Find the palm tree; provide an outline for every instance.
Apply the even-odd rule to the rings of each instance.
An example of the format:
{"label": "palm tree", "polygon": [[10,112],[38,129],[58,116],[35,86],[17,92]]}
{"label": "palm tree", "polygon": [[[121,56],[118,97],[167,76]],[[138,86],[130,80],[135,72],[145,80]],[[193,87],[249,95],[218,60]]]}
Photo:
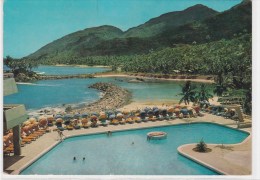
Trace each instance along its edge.
{"label": "palm tree", "polygon": [[185,85],[182,88],[182,92],[183,93],[179,94],[184,96],[180,99],[179,103],[180,105],[183,101],[185,104],[186,105],[190,103],[190,102],[194,102],[195,100],[196,91],[196,87],[195,85],[191,85],[191,81],[186,81]]}
{"label": "palm tree", "polygon": [[210,98],[213,98],[213,95],[208,92],[210,91],[206,88],[205,84],[201,84],[200,87],[200,89],[197,93],[196,98],[195,96],[196,100],[201,101],[209,101]]}

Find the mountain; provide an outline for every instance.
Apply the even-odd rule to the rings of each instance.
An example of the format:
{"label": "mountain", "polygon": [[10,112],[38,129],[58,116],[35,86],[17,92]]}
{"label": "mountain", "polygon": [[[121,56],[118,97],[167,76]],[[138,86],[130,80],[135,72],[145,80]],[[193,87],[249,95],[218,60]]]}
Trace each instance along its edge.
{"label": "mountain", "polygon": [[128,55],[148,53],[152,50],[159,50],[168,47],[174,47],[179,44],[204,43],[212,41],[216,41],[222,39],[231,39],[244,33],[251,33],[252,29],[252,6],[251,1],[243,1],[243,2],[226,11],[219,13],[202,5],[196,5],[182,11],[167,13],[152,19],[141,25],[130,29],[124,32],[117,28],[112,26],[105,26],[90,28],[70,34],[48,44],[27,57],[29,58],[38,59],[59,58],[57,59],[70,58],[80,58],[89,56],[118,55]]}
{"label": "mountain", "polygon": [[123,34],[123,31],[118,28],[111,26],[105,25],[98,27],[88,28],[84,30],[75,32],[65,36],[50,43],[44,46],[34,53],[29,56],[31,58],[39,58],[52,55],[58,55],[65,52],[68,54],[80,55],[81,54],[80,50],[83,49],[94,47],[100,43],[100,42],[119,37]]}
{"label": "mountain", "polygon": [[182,11],[179,11],[167,13],[160,16],[152,19],[145,23],[139,26],[132,28],[128,30],[124,33],[123,37],[139,37],[141,38],[154,36],[168,29],[170,29],[189,23],[195,21],[199,21],[217,14],[218,12],[203,5],[199,4],[196,5],[188,8]]}
{"label": "mountain", "polygon": [[157,41],[161,42],[168,46],[173,43],[178,44],[178,43],[189,44],[195,41],[198,43],[202,43],[210,41],[214,41],[219,40],[224,38],[226,39],[230,39],[240,34],[247,33],[252,33],[252,5],[251,1],[243,1],[238,5],[234,6],[234,7],[215,16],[205,19],[205,20],[189,23],[171,30],[164,31],[156,37]]}

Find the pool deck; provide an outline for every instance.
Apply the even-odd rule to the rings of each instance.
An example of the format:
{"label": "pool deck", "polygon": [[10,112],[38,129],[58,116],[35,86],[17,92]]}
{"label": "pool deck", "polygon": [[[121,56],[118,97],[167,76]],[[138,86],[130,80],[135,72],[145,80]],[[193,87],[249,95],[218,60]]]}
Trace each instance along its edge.
{"label": "pool deck", "polygon": [[[208,144],[208,147],[212,149],[212,152],[206,153],[200,153],[192,151],[194,144],[183,145],[178,148],[179,153],[200,163],[216,170],[222,174],[231,175],[251,175],[252,154],[251,141],[251,135],[245,140],[241,144],[229,145],[224,146],[213,144],[212,145]],[[140,129],[150,127],[166,126],[168,125],[187,124],[193,122],[210,122],[225,125],[229,127],[236,128],[237,126],[236,122],[232,120],[209,114],[203,117],[193,118],[178,119],[166,121],[167,120],[152,122],[146,122],[130,124],[120,125],[108,125],[107,127],[103,127],[83,129],[68,131],[66,130],[62,133],[67,137],[87,134],[106,133],[108,131],[119,131],[133,129]],[[45,134],[41,137],[29,144],[22,148],[22,154],[19,156],[5,156],[3,160],[4,160],[4,170],[10,174],[15,175],[19,174],[23,169],[32,163],[37,159],[56,145],[60,143],[57,131],[52,131]],[[245,128],[241,130],[243,130],[251,133],[251,128]]]}

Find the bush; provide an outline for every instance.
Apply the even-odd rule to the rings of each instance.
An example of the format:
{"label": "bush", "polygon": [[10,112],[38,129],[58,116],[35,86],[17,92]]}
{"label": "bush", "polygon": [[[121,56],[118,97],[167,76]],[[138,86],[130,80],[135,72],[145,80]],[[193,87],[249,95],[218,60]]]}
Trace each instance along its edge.
{"label": "bush", "polygon": [[196,149],[200,152],[206,152],[207,148],[207,146],[205,142],[203,141],[203,137],[200,142],[196,145]]}

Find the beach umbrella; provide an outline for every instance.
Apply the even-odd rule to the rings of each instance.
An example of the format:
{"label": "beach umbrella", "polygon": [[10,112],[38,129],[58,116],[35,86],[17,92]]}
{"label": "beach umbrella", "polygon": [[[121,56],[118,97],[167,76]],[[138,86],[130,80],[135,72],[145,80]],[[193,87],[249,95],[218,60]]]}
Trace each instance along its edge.
{"label": "beach umbrella", "polygon": [[158,110],[160,109],[154,109],[153,112],[155,116],[158,116],[160,111]]}
{"label": "beach umbrella", "polygon": [[96,112],[94,112],[90,115],[92,116],[96,116],[96,117],[100,115]]}
{"label": "beach umbrella", "polygon": [[70,120],[65,120],[64,124],[67,125],[71,124],[70,123]]}
{"label": "beach umbrella", "polygon": [[147,114],[152,115],[153,113],[154,112],[150,109],[147,113]]}
{"label": "beach umbrella", "polygon": [[30,117],[28,121],[31,123],[37,122],[35,121],[37,120],[33,117],[31,117],[31,119]]}
{"label": "beach umbrella", "polygon": [[40,116],[38,119],[39,121],[42,120],[47,120],[46,116]]}
{"label": "beach umbrella", "polygon": [[65,114],[63,118],[66,120],[69,120],[73,118],[73,115],[71,114],[66,114],[66,116]]}
{"label": "beach umbrella", "polygon": [[106,114],[100,114],[99,118],[100,120],[104,120],[107,119],[107,118]]}
{"label": "beach umbrella", "polygon": [[60,114],[57,114],[55,117],[55,119],[62,118],[64,117]]}
{"label": "beach umbrella", "polygon": [[180,111],[183,115],[187,115],[188,113],[188,109],[184,108],[185,109],[181,109]]}
{"label": "beach umbrella", "polygon": [[129,113],[129,111],[127,110],[123,110],[123,112],[122,112],[124,115],[128,115]]}
{"label": "beach umbrella", "polygon": [[110,116],[109,114],[109,119],[111,120],[115,118],[115,114],[111,114]]}
{"label": "beach umbrella", "polygon": [[97,116],[95,115],[91,115],[90,119],[92,120],[90,121],[97,120]]}
{"label": "beach umbrella", "polygon": [[54,119],[53,115],[47,115],[47,120],[49,121],[53,121]]}
{"label": "beach umbrella", "polygon": [[27,120],[28,121],[23,122],[23,125],[27,125],[31,124],[31,122]]}
{"label": "beach umbrella", "polygon": [[145,116],[146,114],[146,112],[145,111],[141,111],[140,114],[140,116]]}
{"label": "beach umbrella", "polygon": [[146,114],[150,109],[151,111],[151,108],[147,107],[145,107],[144,110]]}
{"label": "beach umbrella", "polygon": [[180,109],[182,107],[179,105],[175,105],[174,109],[175,108],[176,110],[176,108]]}
{"label": "beach umbrella", "polygon": [[188,112],[189,111],[193,110],[193,108],[191,107],[187,107]]}
{"label": "beach umbrella", "polygon": [[88,113],[84,113],[80,116],[82,116],[82,118],[87,118],[88,117]]}
{"label": "beach umbrella", "polygon": [[115,116],[118,118],[123,118],[123,114],[121,113],[119,113]]}
{"label": "beach umbrella", "polygon": [[180,109],[179,108],[175,108],[174,111],[175,112],[180,112]]}
{"label": "beach umbrella", "polygon": [[82,119],[81,120],[82,123],[87,123],[88,121],[88,119],[84,118]]}
{"label": "beach umbrella", "polygon": [[109,116],[112,114],[114,114],[114,112],[110,110],[105,112],[107,113],[106,114]]}
{"label": "beach umbrella", "polygon": [[63,121],[63,119],[62,118],[58,118],[57,120],[56,118],[56,123],[62,123]]}
{"label": "beach umbrella", "polygon": [[79,119],[81,116],[82,115],[78,113],[74,115],[74,117],[75,119]]}
{"label": "beach umbrella", "polygon": [[155,106],[155,107],[152,108],[153,111],[159,108]]}
{"label": "beach umbrella", "polygon": [[173,107],[169,107],[171,108],[167,108],[169,109],[167,110],[169,113],[173,113],[174,112],[174,108]]}
{"label": "beach umbrella", "polygon": [[116,110],[115,112],[116,116],[118,113],[123,113],[119,110]]}

